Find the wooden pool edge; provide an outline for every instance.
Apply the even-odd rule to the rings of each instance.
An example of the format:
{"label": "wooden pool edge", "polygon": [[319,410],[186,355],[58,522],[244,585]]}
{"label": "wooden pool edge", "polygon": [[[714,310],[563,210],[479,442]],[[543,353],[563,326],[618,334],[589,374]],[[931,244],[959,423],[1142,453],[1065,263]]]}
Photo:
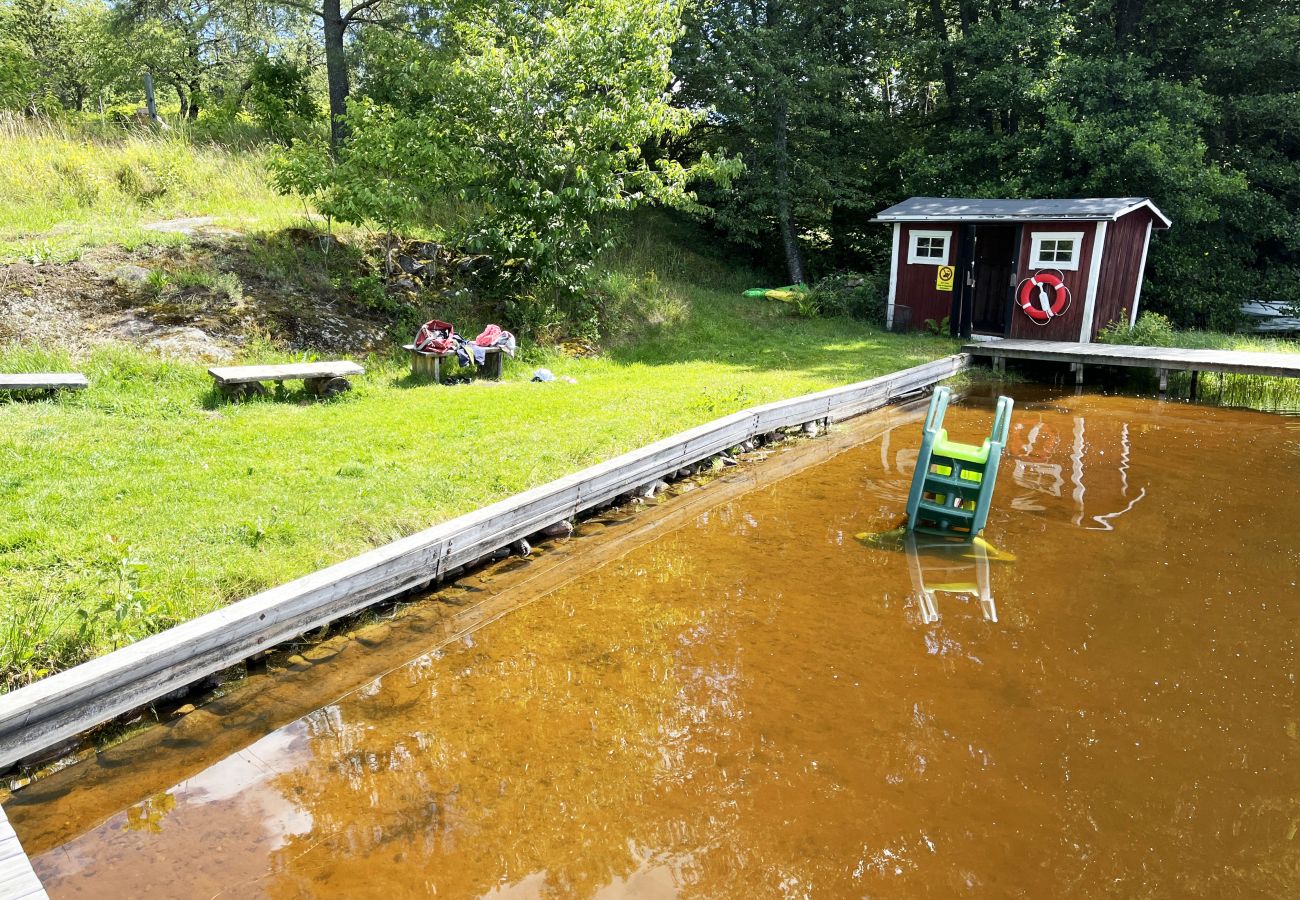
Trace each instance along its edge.
{"label": "wooden pool edge", "polygon": [[48,896],[4,811],[0,808],[0,896],[14,900],[48,900]]}
{"label": "wooden pool edge", "polygon": [[[329,637],[313,638],[310,648],[297,641],[278,647],[265,669],[226,681],[210,695],[186,696],[193,710],[179,716],[165,713],[152,723],[145,717],[127,739],[102,746],[92,739],[94,750],[42,768],[29,784],[17,786],[4,801],[4,809],[35,866],[42,855],[109,821],[113,816],[169,790],[228,757],[247,751],[265,736],[307,716],[502,619],[726,505],[800,475],[846,452],[884,439],[897,428],[918,430],[928,407],[927,396],[920,394],[847,421],[817,438],[779,442],[736,457],[738,465],[684,479],[641,504],[617,504],[578,519],[572,535],[542,541],[528,559],[512,557],[468,569],[429,592],[420,592],[374,620],[384,634],[360,638],[371,626],[349,632],[332,623]],[[43,811],[47,803],[75,794],[79,822],[58,815],[59,828],[51,829]],[[131,789],[120,793],[103,790],[103,785],[130,770]],[[174,759],[183,753],[185,767],[166,768],[157,764],[161,757]],[[314,647],[338,648],[328,656],[307,660]],[[304,669],[287,662],[294,653],[310,664]]]}
{"label": "wooden pool edge", "polygon": [[970,366],[971,354],[960,353],[891,374],[737,412],[516,495],[240,601],[0,697],[0,770],[7,768],[294,637],[402,593],[418,589],[550,525],[607,502],[760,435],[809,423],[841,421],[872,411],[960,373]]}

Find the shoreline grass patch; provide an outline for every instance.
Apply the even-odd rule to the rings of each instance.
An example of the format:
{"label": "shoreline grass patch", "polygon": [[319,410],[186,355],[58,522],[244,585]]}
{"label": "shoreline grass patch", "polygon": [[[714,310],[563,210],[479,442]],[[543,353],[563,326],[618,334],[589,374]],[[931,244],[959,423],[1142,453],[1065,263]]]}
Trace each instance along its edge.
{"label": "shoreline grass patch", "polygon": [[[951,341],[887,334],[849,320],[792,321],[774,311],[721,292],[682,287],[693,306],[685,322],[656,330],[612,356],[577,358],[535,349],[508,364],[503,382],[437,386],[411,382],[406,360],[397,355],[370,357],[352,393],[320,403],[293,386],[265,400],[230,405],[217,400],[203,364],[172,361],[129,347],[97,347],[82,359],[20,347],[0,353],[0,370],[78,367],[90,377],[89,389],[50,400],[0,403],[0,674],[5,690],[420,529],[738,409],[894,371],[954,352]],[[576,378],[577,384],[529,382],[539,365]]]}

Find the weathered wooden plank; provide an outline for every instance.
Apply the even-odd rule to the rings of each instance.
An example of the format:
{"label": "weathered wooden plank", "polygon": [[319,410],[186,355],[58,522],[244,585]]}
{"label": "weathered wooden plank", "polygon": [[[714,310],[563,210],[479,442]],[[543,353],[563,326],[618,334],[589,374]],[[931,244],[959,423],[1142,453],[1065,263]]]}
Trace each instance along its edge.
{"label": "weathered wooden plank", "polygon": [[9,898],[13,900],[48,900],[48,897],[4,811],[0,808],[0,897]]}
{"label": "weathered wooden plank", "polygon": [[632,491],[639,486],[778,428],[861,413],[955,374],[970,363],[967,355],[958,355],[876,379],[737,412],[532,489],[246,599],[0,697],[0,767],[7,766],[244,659],[254,653],[431,580],[558,521]]}
{"label": "weathered wooden plank", "polygon": [[21,373],[17,374],[0,374],[0,390],[22,390],[63,389],[78,390],[86,388],[88,384],[86,376],[80,373]]}
{"label": "weathered wooden plank", "polygon": [[975,356],[1027,359],[1079,364],[1094,364],[1187,371],[1209,371],[1232,374],[1246,374],[1282,377],[1300,377],[1300,354],[1096,344],[1021,340],[997,340],[969,344],[963,350]]}
{"label": "weathered wooden plank", "polygon": [[364,374],[364,367],[350,361],[331,361],[325,362],[255,366],[236,366],[212,367],[207,371],[220,384],[236,384],[267,381],[276,381],[334,377],[346,377]]}

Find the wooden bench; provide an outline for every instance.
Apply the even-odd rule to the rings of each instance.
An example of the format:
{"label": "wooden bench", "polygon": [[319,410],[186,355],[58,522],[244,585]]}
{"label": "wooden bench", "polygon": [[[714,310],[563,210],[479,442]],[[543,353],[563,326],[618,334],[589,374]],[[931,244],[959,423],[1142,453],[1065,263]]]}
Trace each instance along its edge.
{"label": "wooden bench", "polygon": [[208,370],[222,394],[232,399],[243,399],[267,394],[267,390],[263,382],[304,381],[306,388],[317,396],[323,398],[335,396],[350,389],[348,377],[364,374],[364,368],[350,360],[312,363],[254,366],[236,366],[214,367]]}
{"label": "wooden bench", "polygon": [[[403,346],[411,355],[413,376],[431,378],[436,382],[442,382],[443,361],[449,358],[456,359],[455,351],[436,353],[417,351],[412,343]],[[501,347],[482,348],[485,353],[484,363],[476,365],[477,373],[481,377],[498,381],[502,377],[504,352]]]}
{"label": "wooden bench", "polygon": [[88,386],[86,376],[80,373],[22,373],[20,374],[0,374],[0,390],[11,391],[43,390],[47,391],[70,390],[82,390]]}

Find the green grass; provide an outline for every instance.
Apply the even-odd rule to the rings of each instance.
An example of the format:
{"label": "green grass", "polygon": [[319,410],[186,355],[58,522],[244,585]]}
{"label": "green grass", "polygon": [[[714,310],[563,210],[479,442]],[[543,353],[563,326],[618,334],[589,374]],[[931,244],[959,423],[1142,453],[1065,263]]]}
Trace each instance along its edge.
{"label": "green grass", "polygon": [[[502,384],[412,385],[400,357],[372,357],[352,394],[327,402],[310,401],[299,388],[239,406],[220,402],[202,365],[169,361],[126,346],[103,347],[77,359],[21,346],[0,348],[0,372],[78,368],[91,378],[89,390],[52,399],[0,402],[0,689],[7,689],[448,518],[743,407],[887,373],[955,351],[956,343],[934,337],[889,335],[850,319],[794,319],[786,306],[738,296],[762,279],[709,250],[707,233],[654,216],[638,222],[603,262],[602,319],[613,339],[602,357],[575,359],[534,349],[508,365]],[[195,142],[187,137],[85,132],[0,121],[0,150],[12,164],[0,169],[0,258],[71,259],[90,246],[183,243],[186,237],[149,231],[143,224],[171,217],[209,216],[240,231],[272,233],[302,218],[302,209],[267,186],[263,151]],[[268,243],[263,269],[310,293],[301,251]],[[170,272],[174,284],[234,290],[230,274],[204,268]],[[282,361],[288,358],[254,339],[240,362]],[[543,364],[578,384],[530,384],[531,370]],[[469,308],[444,306],[466,332],[479,324]],[[1187,341],[1233,341],[1225,336],[1194,335]]]}
{"label": "green grass", "polygon": [[1174,346],[1198,349],[1212,349],[1233,350],[1249,352],[1277,352],[1300,353],[1300,341],[1285,338],[1195,330],[1175,330]]}
{"label": "green grass", "polygon": [[74,259],[86,248],[114,244],[130,249],[145,245],[166,245],[184,242],[184,236],[147,229],[143,225],[177,217],[212,217],[214,226],[245,230],[275,230],[302,220],[306,212],[299,201],[278,195],[266,180],[266,150],[197,143],[181,132],[159,134],[113,129],[92,131],[72,124],[34,123],[13,116],[0,119],[0,205],[0,263],[23,259],[35,262]]}
{"label": "green grass", "polygon": [[[1233,406],[1249,407],[1262,410],[1292,412],[1300,411],[1300,379],[1247,375],[1237,375],[1206,372],[1199,376],[1198,398]],[[1240,334],[1188,330],[1175,332],[1174,346],[1201,349],[1215,349],[1251,352],[1300,353],[1300,341]],[[1176,393],[1186,393],[1190,384],[1190,373],[1170,373],[1171,389]]]}
{"label": "green grass", "polygon": [[[1124,325],[1111,326],[1102,335],[1102,339],[1111,343],[1150,345],[1196,349],[1210,349],[1249,352],[1300,353],[1300,340],[1196,330],[1175,330],[1164,316],[1144,312],[1134,329]],[[1300,412],[1300,379],[1204,372],[1199,375],[1198,398],[1205,401],[1272,411]],[[1173,395],[1188,395],[1190,388],[1191,372],[1175,372],[1169,374],[1169,389]],[[1155,382],[1154,372],[1140,371],[1131,376],[1152,386]]]}
{"label": "green grass", "polygon": [[[56,399],[0,403],[0,672],[7,688],[503,497],[740,408],[892,371],[953,352],[954,343],[929,337],[887,335],[850,320],[793,320],[780,305],[741,299],[736,288],[751,279],[697,253],[665,254],[670,278],[656,283],[661,322],[602,358],[575,359],[535,350],[508,365],[502,384],[412,385],[400,358],[373,358],[351,394],[330,402],[312,402],[295,389],[280,398],[229,406],[215,398],[202,365],[171,362],[128,348],[98,349],[80,361],[15,347],[0,355],[3,371],[78,368],[89,376],[91,388]],[[578,379],[577,385],[529,383],[528,378],[539,364]],[[620,261],[637,285],[656,280],[638,268],[635,251]],[[251,360],[283,358],[260,351]]]}

